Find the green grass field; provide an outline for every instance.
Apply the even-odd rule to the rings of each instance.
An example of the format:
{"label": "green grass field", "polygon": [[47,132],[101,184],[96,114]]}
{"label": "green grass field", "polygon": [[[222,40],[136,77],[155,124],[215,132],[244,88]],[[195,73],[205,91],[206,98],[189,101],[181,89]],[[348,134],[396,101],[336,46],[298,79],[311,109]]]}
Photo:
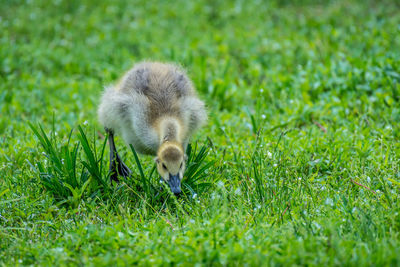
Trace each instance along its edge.
{"label": "green grass field", "polygon": [[[238,265],[400,266],[400,261],[400,3],[395,1],[319,1],[315,0],[293,1],[150,1],[6,0],[0,2],[0,265],[141,265]],[[186,68],[209,111],[209,122],[192,140],[183,196],[176,198],[159,184],[152,157],[142,156],[136,161],[134,152],[117,139],[120,151],[133,171],[132,177],[116,185],[110,183],[108,175],[108,153],[103,130],[97,120],[96,110],[103,87],[113,83],[137,61],[152,60],[179,62]]]}

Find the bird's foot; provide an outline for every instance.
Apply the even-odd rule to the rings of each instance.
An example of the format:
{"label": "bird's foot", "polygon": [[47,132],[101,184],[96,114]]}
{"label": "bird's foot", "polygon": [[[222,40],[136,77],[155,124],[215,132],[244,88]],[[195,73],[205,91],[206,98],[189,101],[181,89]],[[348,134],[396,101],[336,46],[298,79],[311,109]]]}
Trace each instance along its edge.
{"label": "bird's foot", "polygon": [[123,162],[120,162],[119,167],[119,174],[124,177],[125,177],[125,178],[130,176],[132,172]]}
{"label": "bird's foot", "polygon": [[132,172],[124,163],[117,158],[117,160],[113,160],[110,165],[110,171],[111,175],[110,176],[111,180],[114,181],[119,182],[118,176],[121,176],[125,178],[130,176]]}

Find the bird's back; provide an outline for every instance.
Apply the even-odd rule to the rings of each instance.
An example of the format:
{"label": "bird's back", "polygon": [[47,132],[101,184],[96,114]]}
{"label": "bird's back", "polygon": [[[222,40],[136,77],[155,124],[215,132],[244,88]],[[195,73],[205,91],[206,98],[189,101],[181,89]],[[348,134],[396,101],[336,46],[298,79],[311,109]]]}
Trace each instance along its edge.
{"label": "bird's back", "polygon": [[155,154],[160,143],[160,139],[162,134],[160,127],[161,121],[168,118],[178,122],[180,128],[179,132],[180,140],[185,148],[190,137],[198,128],[205,123],[207,116],[204,104],[198,97],[190,80],[182,69],[176,65],[154,62],[144,62],[136,65],[123,76],[119,83],[114,86],[107,87],[103,94],[98,112],[100,121],[105,128],[111,129],[122,136],[127,144],[132,144],[138,152],[146,154]]}
{"label": "bird's back", "polygon": [[195,96],[195,92],[190,80],[182,69],[176,65],[156,62],[145,62],[137,65],[125,74],[119,85],[120,90],[129,94],[139,94],[146,97],[148,100],[148,119],[153,122],[162,116],[169,115],[177,117],[181,117],[181,103],[185,97]]}

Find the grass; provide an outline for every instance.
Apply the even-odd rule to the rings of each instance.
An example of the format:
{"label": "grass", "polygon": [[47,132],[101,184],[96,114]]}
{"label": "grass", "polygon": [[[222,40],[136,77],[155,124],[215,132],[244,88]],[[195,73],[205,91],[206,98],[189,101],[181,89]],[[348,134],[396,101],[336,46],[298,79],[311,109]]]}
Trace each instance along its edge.
{"label": "grass", "polygon": [[[360,265],[396,266],[400,264],[400,171],[399,167],[400,109],[400,6],[394,1],[316,1],[157,1],[42,1],[5,1],[0,4],[0,211],[0,265],[195,265]],[[182,197],[176,198],[159,182],[152,158],[141,156],[117,139],[117,144],[123,158],[133,172],[132,177],[117,184],[110,183],[108,175],[108,148],[104,134],[96,119],[96,109],[103,86],[113,82],[134,63],[144,59],[179,62],[186,67],[209,111],[209,123],[192,139]]]}

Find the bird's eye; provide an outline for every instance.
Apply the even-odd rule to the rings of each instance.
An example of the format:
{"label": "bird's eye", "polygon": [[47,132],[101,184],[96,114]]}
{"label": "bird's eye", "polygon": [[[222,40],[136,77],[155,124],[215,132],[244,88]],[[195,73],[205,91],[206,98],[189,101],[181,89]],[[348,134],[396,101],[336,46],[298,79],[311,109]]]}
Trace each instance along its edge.
{"label": "bird's eye", "polygon": [[183,164],[182,162],[180,165],[180,170],[182,168]]}
{"label": "bird's eye", "polygon": [[163,162],[162,166],[166,171],[167,169],[167,168]]}

